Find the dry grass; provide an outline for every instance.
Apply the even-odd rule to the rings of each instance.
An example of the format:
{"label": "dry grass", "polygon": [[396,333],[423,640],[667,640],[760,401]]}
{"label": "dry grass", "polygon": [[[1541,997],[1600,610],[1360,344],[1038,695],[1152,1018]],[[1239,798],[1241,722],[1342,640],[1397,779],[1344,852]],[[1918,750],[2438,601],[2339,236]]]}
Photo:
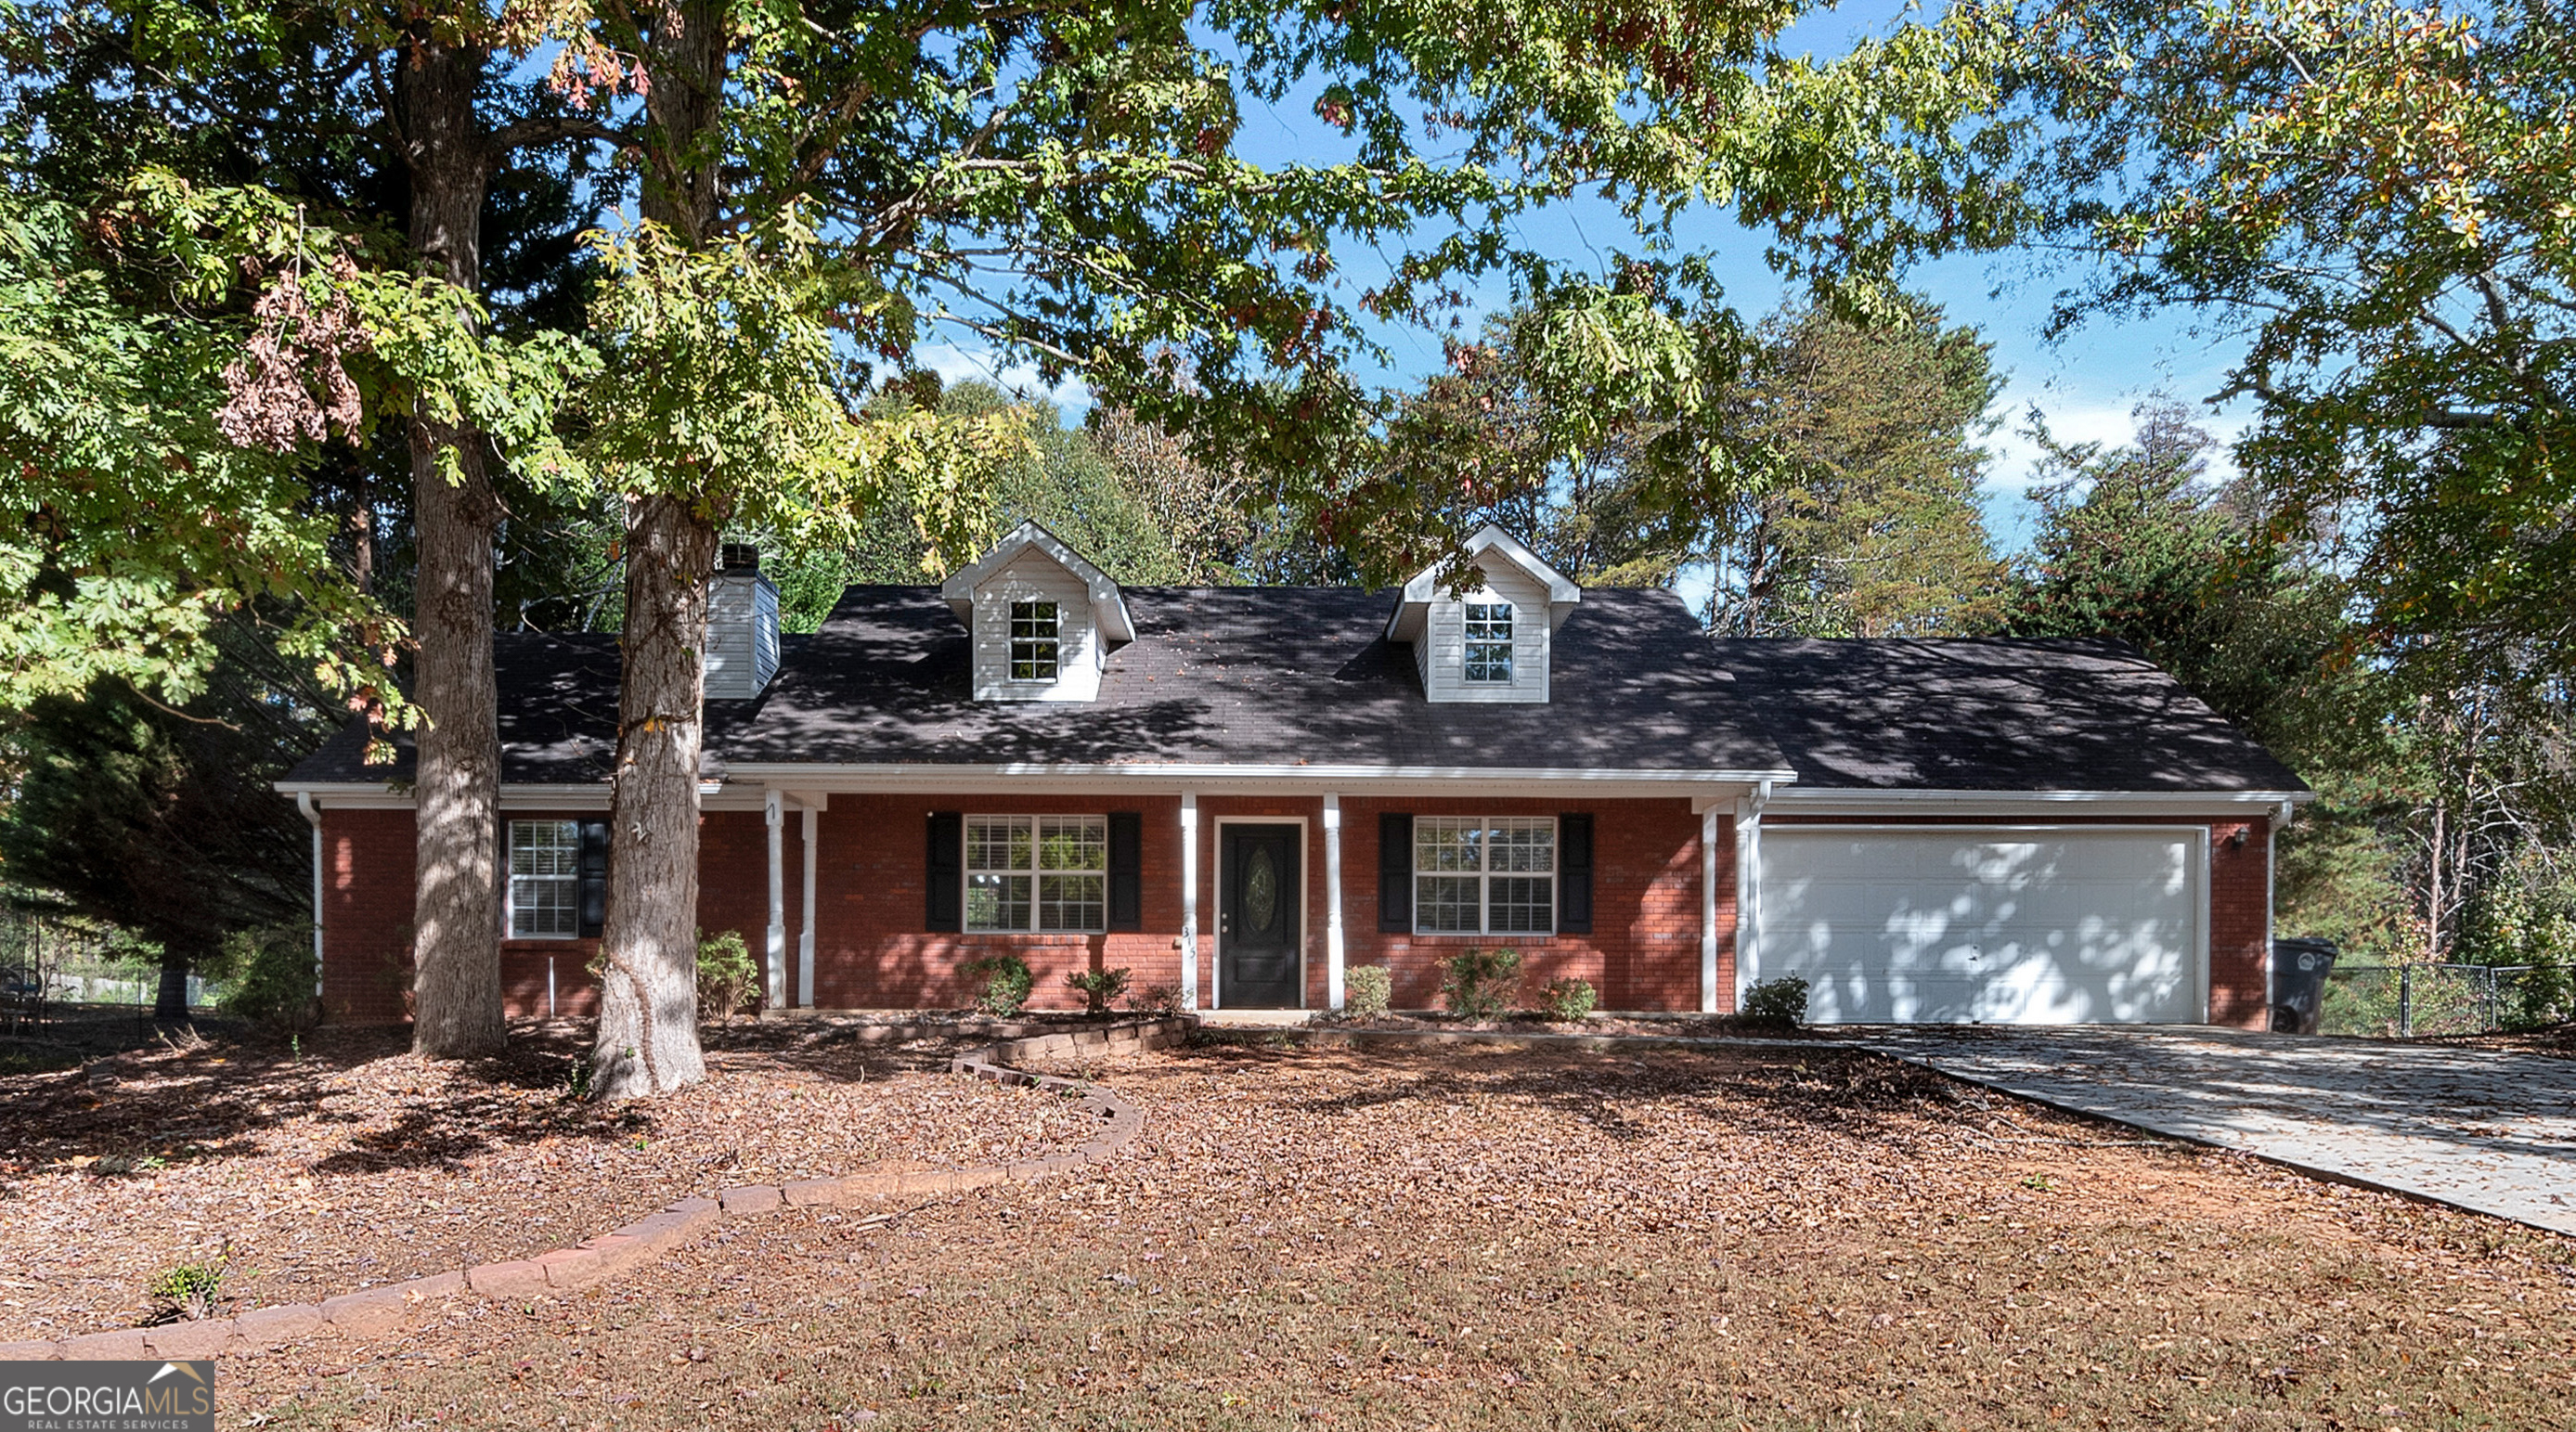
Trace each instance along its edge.
{"label": "dry grass", "polygon": [[1145,1137],[1112,1165],[1059,1182],[985,1190],[870,1223],[861,1210],[739,1221],[645,1277],[556,1303],[465,1306],[452,1323],[376,1347],[321,1344],[227,1364],[224,1406],[269,1427],[1252,1428],[2565,1427],[2576,1368],[2576,1280],[2566,1242],[2035,1111],[1870,1057],[1836,1050],[1610,1056],[1463,1049],[1417,1058],[1208,1046],[1100,1071],[1150,1113]]}
{"label": "dry grass", "polygon": [[876,1167],[960,1166],[1053,1152],[1091,1134],[1090,1122],[1061,1102],[923,1071],[943,1067],[953,1043],[933,1037],[861,1045],[830,1025],[724,1027],[711,1033],[710,1082],[650,1107],[600,1108],[570,1097],[578,1044],[572,1027],[521,1026],[506,1057],[462,1066],[415,1059],[397,1030],[333,1030],[298,1054],[258,1043],[157,1044],[62,1070],[0,1077],[0,1338],[59,1337],[146,1322],[157,1311],[145,1288],[165,1267],[229,1259],[221,1312],[326,1297],[366,1285],[563,1247],[694,1193]]}

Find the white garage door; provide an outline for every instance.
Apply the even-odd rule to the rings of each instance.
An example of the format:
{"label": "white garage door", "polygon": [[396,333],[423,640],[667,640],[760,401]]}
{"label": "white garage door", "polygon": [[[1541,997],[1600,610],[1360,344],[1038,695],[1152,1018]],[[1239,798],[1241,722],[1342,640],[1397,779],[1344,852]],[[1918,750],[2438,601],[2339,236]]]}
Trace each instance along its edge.
{"label": "white garage door", "polygon": [[1752,978],[1800,975],[1810,982],[1810,1019],[1818,1023],[1960,1023],[2199,1022],[2202,1017],[2204,832],[2193,829],[1946,829],[1903,831],[1771,826],[1761,831]]}

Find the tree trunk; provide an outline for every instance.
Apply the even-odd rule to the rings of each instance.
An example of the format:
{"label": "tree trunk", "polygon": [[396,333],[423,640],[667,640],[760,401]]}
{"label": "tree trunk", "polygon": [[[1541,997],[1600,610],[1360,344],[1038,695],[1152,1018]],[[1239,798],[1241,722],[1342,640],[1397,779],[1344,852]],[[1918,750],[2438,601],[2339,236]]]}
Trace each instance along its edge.
{"label": "tree trunk", "polygon": [[154,1013],[155,1021],[161,1023],[187,1023],[191,1018],[187,995],[187,978],[192,963],[185,954],[165,947],[159,966]]}
{"label": "tree trunk", "polygon": [[669,1092],[704,1077],[698,1037],[695,971],[699,838],[699,763],[702,746],[703,659],[718,531],[685,498],[649,494],[628,500],[620,736],[611,797],[611,846],[602,947],[602,989],[594,1052],[594,1089],[601,1100],[615,1100]]}
{"label": "tree trunk", "polygon": [[[433,1057],[468,1057],[498,1050],[505,1038],[499,971],[502,907],[499,871],[497,703],[493,662],[494,531],[502,511],[489,477],[486,439],[478,430],[415,418],[410,431],[417,564],[414,627],[418,648],[414,698],[425,721],[416,743],[415,1050]],[[480,291],[479,226],[491,162],[474,104],[486,63],[481,49],[440,46],[425,28],[397,67],[397,110],[411,187],[409,239],[432,271],[467,295]]]}
{"label": "tree trunk", "polygon": [[[663,490],[628,497],[618,754],[611,792],[611,837],[600,1010],[594,1045],[594,1091],[604,1101],[666,1093],[704,1078],[696,1005],[696,919],[699,857],[698,782],[703,730],[703,652],[718,533],[688,472],[653,474]],[[653,9],[648,41],[647,164],[640,214],[690,245],[703,240],[718,210],[717,120],[725,62],[724,0],[665,0]]]}

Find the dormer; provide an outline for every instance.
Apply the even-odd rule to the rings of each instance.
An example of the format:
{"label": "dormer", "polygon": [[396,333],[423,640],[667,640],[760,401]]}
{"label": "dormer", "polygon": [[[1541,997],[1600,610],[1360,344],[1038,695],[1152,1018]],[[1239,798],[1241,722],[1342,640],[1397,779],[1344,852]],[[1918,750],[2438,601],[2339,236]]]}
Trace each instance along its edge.
{"label": "dormer", "polygon": [[1580,600],[1580,588],[1495,524],[1487,524],[1464,543],[1465,574],[1454,581],[1444,577],[1441,565],[1426,569],[1406,583],[1386,629],[1389,639],[1411,645],[1427,699],[1433,702],[1545,703],[1549,698],[1549,668],[1553,635]]}
{"label": "dormer", "polygon": [[1134,640],[1134,628],[1118,586],[1103,572],[1033,520],[1024,520],[1002,542],[943,582],[942,596],[971,633],[974,699],[997,701],[1090,701],[1096,699],[1109,646]]}

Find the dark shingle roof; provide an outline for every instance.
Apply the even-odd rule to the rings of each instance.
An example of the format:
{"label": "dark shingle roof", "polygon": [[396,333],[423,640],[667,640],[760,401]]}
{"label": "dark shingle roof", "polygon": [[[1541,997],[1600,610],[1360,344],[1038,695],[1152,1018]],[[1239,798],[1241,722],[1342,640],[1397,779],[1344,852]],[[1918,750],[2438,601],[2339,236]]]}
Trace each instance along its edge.
{"label": "dark shingle roof", "polygon": [[[1111,654],[1095,703],[978,703],[970,699],[967,632],[931,586],[851,587],[819,634],[785,639],[779,675],[758,701],[709,704],[708,769],[748,763],[1389,765],[1503,769],[1794,770],[1799,789],[2298,791],[2297,776],[2131,647],[2107,641],[1707,639],[1681,600],[1664,591],[1591,589],[1556,634],[1548,704],[1428,704],[1407,651],[1382,636],[1392,596],[1338,588],[1128,589],[1139,637]],[[613,636],[510,634],[496,646],[504,782],[569,785],[605,781],[613,754],[618,658]],[[353,725],[296,767],[288,783],[410,780],[411,739],[397,736],[393,766],[363,765],[364,733]]]}
{"label": "dark shingle roof", "polygon": [[[498,730],[502,748],[501,781],[510,784],[575,785],[607,781],[614,755],[620,656],[615,635],[507,632],[495,638]],[[415,773],[415,746],[410,733],[394,734],[395,760],[389,765],[366,765],[364,723],[353,722],[292,770],[288,783],[410,781]],[[724,740],[758,704],[750,701],[715,701],[707,707],[709,766]],[[782,663],[806,640],[790,636],[782,642]]]}
{"label": "dark shingle roof", "polygon": [[2301,791],[2307,787],[2279,761],[2134,648],[2111,640],[1796,640],[1728,639],[1711,643],[1717,662],[1735,674],[1739,698],[1759,715],[1798,773],[1797,788],[1903,788],[2007,791]]}
{"label": "dark shingle roof", "polygon": [[1127,588],[1138,638],[1109,655],[1097,701],[1086,703],[979,703],[970,699],[968,634],[933,587],[853,586],[799,658],[784,667],[755,716],[725,747],[727,763],[1184,763],[1384,765],[1511,769],[1780,770],[1780,754],[1733,698],[1688,608],[1668,591],[1591,590],[1555,635],[1548,704],[1427,703],[1407,649],[1383,638],[1393,595],[1341,588]]}

